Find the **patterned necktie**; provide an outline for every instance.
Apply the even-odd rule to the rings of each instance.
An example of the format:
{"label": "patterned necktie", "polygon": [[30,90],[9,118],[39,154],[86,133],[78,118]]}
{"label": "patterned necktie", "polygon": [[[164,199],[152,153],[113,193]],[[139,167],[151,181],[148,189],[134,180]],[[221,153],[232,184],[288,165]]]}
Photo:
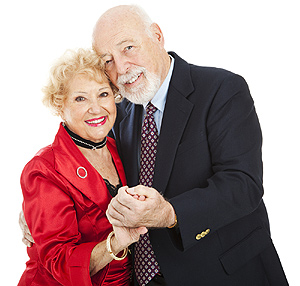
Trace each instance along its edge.
{"label": "patterned necktie", "polygon": [[[146,108],[146,113],[142,127],[141,144],[140,178],[140,184],[146,186],[150,187],[152,186],[154,171],[155,161],[157,149],[158,137],[158,133],[154,119],[153,113],[158,109],[149,102]],[[147,232],[145,235],[141,235],[139,240],[135,246],[135,260],[134,267],[138,283],[142,286],[146,285],[159,271],[159,266],[156,260],[156,258],[150,242],[149,235]]]}

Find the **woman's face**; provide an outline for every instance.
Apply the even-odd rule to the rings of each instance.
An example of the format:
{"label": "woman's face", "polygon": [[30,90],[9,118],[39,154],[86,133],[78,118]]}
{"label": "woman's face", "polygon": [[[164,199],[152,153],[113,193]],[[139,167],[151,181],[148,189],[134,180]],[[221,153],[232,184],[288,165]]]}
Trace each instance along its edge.
{"label": "woman's face", "polygon": [[116,108],[114,95],[108,81],[104,76],[101,83],[95,81],[84,75],[79,74],[75,76],[69,81],[68,88],[69,91],[66,97],[62,111],[61,116],[70,130],[83,138],[97,143],[104,139],[112,128],[114,124],[116,116]]}

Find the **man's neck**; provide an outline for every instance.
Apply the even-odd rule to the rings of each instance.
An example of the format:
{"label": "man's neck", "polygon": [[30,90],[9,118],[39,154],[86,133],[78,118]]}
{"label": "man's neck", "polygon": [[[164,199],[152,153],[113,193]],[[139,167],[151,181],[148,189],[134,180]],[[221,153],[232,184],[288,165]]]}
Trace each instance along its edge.
{"label": "man's neck", "polygon": [[162,74],[161,80],[161,84],[163,83],[167,76],[169,71],[172,60],[172,59],[168,53],[166,52],[165,51],[164,62],[164,66],[163,64],[164,68]]}

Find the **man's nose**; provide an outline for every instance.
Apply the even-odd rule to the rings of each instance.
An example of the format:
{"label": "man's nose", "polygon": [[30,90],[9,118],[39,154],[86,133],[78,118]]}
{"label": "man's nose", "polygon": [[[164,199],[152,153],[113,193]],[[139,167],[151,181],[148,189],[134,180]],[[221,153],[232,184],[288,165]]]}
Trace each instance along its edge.
{"label": "man's nose", "polygon": [[115,63],[116,71],[118,75],[122,75],[126,73],[129,70],[130,64],[127,58],[123,56],[121,56],[119,57],[114,59]]}

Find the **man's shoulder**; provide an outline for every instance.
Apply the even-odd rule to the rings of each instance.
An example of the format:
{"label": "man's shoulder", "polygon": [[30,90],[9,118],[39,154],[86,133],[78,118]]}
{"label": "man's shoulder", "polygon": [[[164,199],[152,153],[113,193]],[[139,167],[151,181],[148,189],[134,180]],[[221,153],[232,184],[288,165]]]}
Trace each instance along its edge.
{"label": "man's shoulder", "polygon": [[240,85],[240,84],[244,85],[245,81],[243,77],[238,74],[235,73],[225,69],[216,67],[200,66],[190,64],[190,73],[192,81],[194,85],[199,85],[203,86],[210,85],[218,86],[223,84],[226,83],[231,83],[235,85]]}
{"label": "man's shoulder", "polygon": [[176,69],[180,69],[189,67],[190,70],[195,73],[200,73],[206,75],[220,76],[224,76],[233,75],[234,73],[230,71],[223,68],[216,67],[210,66],[206,66],[198,65],[194,63],[190,63],[185,60],[179,56],[174,52],[169,52],[169,53],[175,60],[175,67]]}
{"label": "man's shoulder", "polygon": [[169,52],[175,59],[175,65],[173,73],[172,83],[179,87],[184,80],[184,86],[189,81],[191,81],[193,86],[197,85],[204,86],[213,84],[214,85],[218,85],[222,82],[226,80],[226,79],[235,80],[242,77],[235,73],[226,69],[218,67],[208,66],[203,66],[192,63],[189,63],[173,52]]}
{"label": "man's shoulder", "polygon": [[224,68],[223,68],[207,66],[201,66],[193,64],[189,64],[190,68],[192,73],[199,74],[200,74],[203,76],[223,77],[226,77],[231,76],[236,74]]}

